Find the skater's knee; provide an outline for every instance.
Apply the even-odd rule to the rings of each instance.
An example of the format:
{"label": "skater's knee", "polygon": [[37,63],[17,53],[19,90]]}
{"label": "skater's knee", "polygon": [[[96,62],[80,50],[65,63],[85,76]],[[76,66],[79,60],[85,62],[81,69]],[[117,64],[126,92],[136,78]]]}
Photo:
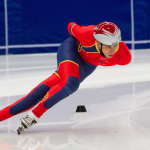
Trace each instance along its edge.
{"label": "skater's knee", "polygon": [[64,88],[64,92],[65,91],[67,95],[69,95],[75,92],[79,87],[80,83],[78,78],[71,76],[72,77],[68,77],[68,80]]}
{"label": "skater's knee", "polygon": [[80,83],[78,78],[74,77],[71,76],[70,78],[69,76],[67,82],[63,81],[60,82],[63,82],[59,84],[64,86],[62,88],[61,90],[60,90],[52,96],[47,99],[43,104],[44,108],[48,109],[55,105],[57,103],[61,100],[67,97],[74,92],[79,88]]}
{"label": "skater's knee", "polygon": [[42,84],[38,87],[36,88],[32,94],[33,94],[33,97],[36,102],[39,102],[49,90],[50,89],[47,85],[43,83],[44,84]]}

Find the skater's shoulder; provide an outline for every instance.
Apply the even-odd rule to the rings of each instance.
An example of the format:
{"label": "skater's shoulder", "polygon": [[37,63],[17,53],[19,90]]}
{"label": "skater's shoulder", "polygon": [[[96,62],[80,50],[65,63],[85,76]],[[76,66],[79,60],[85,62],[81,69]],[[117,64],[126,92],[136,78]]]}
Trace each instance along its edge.
{"label": "skater's shoulder", "polygon": [[128,48],[125,42],[124,41],[120,41],[119,43],[119,47],[124,48],[122,47],[127,48]]}

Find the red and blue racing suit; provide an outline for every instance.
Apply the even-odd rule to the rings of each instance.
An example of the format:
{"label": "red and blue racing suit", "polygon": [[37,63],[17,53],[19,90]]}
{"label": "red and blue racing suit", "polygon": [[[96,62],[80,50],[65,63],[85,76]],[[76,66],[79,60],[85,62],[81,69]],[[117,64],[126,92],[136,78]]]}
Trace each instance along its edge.
{"label": "red and blue racing suit", "polygon": [[130,52],[128,48],[124,42],[120,42],[113,57],[109,58],[103,57],[100,53],[99,49],[98,49],[94,39],[93,32],[95,25],[83,26],[78,25],[74,22],[68,23],[68,31],[71,36],[62,43],[57,52],[57,70],[48,78],[35,87],[30,93],[17,101],[13,104],[5,108],[0,111],[0,122],[20,113],[27,111],[37,105],[32,111],[35,115],[39,118],[49,109],[57,103],[68,96],[73,93],[78,89],[81,82],[95,70],[98,65],[104,66],[123,65],[127,65],[131,60],[131,56]]}

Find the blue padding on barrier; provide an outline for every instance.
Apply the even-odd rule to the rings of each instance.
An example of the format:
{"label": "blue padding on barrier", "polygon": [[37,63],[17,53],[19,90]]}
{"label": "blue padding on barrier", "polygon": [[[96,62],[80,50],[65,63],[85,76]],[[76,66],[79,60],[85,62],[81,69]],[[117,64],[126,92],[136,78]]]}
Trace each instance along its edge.
{"label": "blue padding on barrier", "polygon": [[146,49],[150,48],[150,43],[146,43],[144,44],[135,44],[135,47],[137,50]]}
{"label": "blue padding on barrier", "polygon": [[10,48],[9,50],[9,54],[28,54],[31,53],[29,54],[36,53],[48,53],[57,52],[58,48],[59,47],[40,47],[36,48]]}
{"label": "blue padding on barrier", "polygon": [[24,27],[22,20],[23,19],[22,16],[23,15],[22,12],[22,0],[8,0],[7,3],[8,19],[8,37],[9,45],[14,45],[23,44],[23,32],[24,28],[22,27]]}
{"label": "blue padding on barrier", "polygon": [[[135,41],[146,40],[150,40],[150,28],[149,30],[150,24],[150,1],[148,0],[137,0],[133,2],[134,4],[134,25]],[[135,44],[135,48],[138,49],[150,48],[150,43],[145,43],[147,44]]]}
{"label": "blue padding on barrier", "polygon": [[[118,0],[108,0],[102,1],[92,0],[80,0],[72,1],[68,0],[64,1],[57,0],[53,1],[47,0],[42,1],[40,0],[25,1],[19,0],[7,0],[8,12],[8,35],[9,45],[16,45],[37,44],[58,43],[62,43],[65,39],[69,37],[69,32],[68,34],[67,27],[68,23],[73,21],[80,25],[88,25],[97,24],[103,21],[110,21],[116,23],[120,27],[122,35],[122,41],[131,41],[132,36],[131,25],[131,1],[129,0],[122,1]],[[150,40],[150,32],[149,28],[150,24],[150,0],[133,0],[134,14],[134,26],[135,40]],[[4,0],[0,0],[0,46],[5,46],[5,27]],[[52,52],[57,51],[53,49],[42,48],[37,50],[32,48],[30,49],[10,49],[10,53],[19,54],[29,53]],[[135,45],[136,49],[141,48],[141,46]],[[145,48],[150,47],[148,44]]]}
{"label": "blue padding on barrier", "polygon": [[[0,46],[4,46],[5,44],[5,14],[4,11],[5,13],[4,8],[4,0],[0,0]],[[1,51],[0,54],[2,54]]]}
{"label": "blue padding on barrier", "polygon": [[2,55],[6,54],[6,49],[0,49],[0,55]]}
{"label": "blue padding on barrier", "polygon": [[147,4],[147,0],[138,0],[134,1],[134,26],[135,40],[146,40],[149,34],[150,34],[150,30],[148,30],[149,26],[147,20],[148,22],[148,12],[150,16],[150,14],[147,9],[148,8]]}

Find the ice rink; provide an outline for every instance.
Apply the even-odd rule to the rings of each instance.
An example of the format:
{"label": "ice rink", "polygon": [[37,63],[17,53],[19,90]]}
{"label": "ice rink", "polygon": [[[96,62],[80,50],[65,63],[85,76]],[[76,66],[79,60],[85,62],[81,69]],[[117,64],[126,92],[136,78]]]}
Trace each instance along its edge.
{"label": "ice rink", "polygon": [[[132,62],[126,66],[116,66],[108,67],[98,66],[95,72],[82,83],[78,91],[60,102],[44,114],[39,123],[34,126],[30,130],[26,130],[23,135],[19,136],[17,135],[16,130],[20,125],[20,119],[22,116],[26,116],[27,113],[18,115],[6,121],[0,123],[0,150],[149,150],[150,148],[150,50],[137,50],[135,51],[131,51],[132,55]],[[51,75],[56,69],[56,54],[34,54],[32,55],[16,55],[0,56],[0,109],[1,109],[14,102],[28,93],[39,83]],[[87,112],[85,113],[77,113],[75,112],[78,105],[85,105]]]}

